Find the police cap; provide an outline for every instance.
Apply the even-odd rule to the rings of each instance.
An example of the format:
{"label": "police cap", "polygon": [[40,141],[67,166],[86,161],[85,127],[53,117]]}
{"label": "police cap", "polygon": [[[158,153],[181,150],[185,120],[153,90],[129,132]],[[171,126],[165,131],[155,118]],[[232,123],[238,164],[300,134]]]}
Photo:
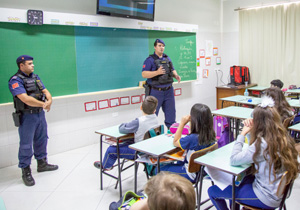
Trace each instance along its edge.
{"label": "police cap", "polygon": [[23,61],[32,60],[33,60],[33,57],[32,57],[28,55],[22,55],[18,57],[16,61],[17,65],[18,64]]}
{"label": "police cap", "polygon": [[154,47],[155,45],[156,47],[157,43],[160,43],[164,45],[165,47],[165,45],[164,41],[160,39],[156,39],[154,43]]}

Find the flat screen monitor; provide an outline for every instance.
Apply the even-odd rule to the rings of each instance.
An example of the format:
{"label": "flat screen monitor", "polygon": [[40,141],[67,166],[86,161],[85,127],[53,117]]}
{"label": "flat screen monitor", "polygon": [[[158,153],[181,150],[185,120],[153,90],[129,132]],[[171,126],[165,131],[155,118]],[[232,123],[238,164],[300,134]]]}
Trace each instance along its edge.
{"label": "flat screen monitor", "polygon": [[97,0],[97,13],[99,14],[111,16],[123,17],[144,20],[154,21],[155,0]]}

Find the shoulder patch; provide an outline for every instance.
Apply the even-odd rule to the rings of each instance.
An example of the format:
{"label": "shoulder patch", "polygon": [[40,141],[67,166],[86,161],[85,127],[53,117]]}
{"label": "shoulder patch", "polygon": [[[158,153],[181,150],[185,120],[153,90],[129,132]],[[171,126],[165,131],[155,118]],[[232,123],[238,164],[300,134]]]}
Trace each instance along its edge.
{"label": "shoulder patch", "polygon": [[12,84],[12,88],[14,89],[19,87],[19,85],[17,81],[16,83]]}
{"label": "shoulder patch", "polygon": [[144,64],[143,67],[144,68],[147,66]]}

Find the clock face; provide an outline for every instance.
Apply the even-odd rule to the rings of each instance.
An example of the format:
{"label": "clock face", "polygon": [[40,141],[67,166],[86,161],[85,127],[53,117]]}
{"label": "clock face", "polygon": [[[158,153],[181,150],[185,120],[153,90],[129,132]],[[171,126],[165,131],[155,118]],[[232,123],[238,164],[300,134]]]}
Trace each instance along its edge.
{"label": "clock face", "polygon": [[43,23],[43,11],[39,10],[28,10],[27,13],[27,20],[28,24],[33,25],[42,25]]}

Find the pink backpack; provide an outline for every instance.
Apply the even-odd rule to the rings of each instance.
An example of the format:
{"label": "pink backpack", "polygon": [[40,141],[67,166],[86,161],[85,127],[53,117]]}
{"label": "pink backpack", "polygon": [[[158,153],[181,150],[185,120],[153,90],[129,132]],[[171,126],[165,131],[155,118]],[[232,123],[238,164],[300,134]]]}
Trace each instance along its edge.
{"label": "pink backpack", "polygon": [[[173,134],[175,134],[178,128],[179,124],[180,123],[175,123],[173,124],[172,124],[170,128],[170,132]],[[189,125],[185,125],[183,129],[183,130],[182,134],[184,135],[188,135],[190,132],[190,127]]]}

